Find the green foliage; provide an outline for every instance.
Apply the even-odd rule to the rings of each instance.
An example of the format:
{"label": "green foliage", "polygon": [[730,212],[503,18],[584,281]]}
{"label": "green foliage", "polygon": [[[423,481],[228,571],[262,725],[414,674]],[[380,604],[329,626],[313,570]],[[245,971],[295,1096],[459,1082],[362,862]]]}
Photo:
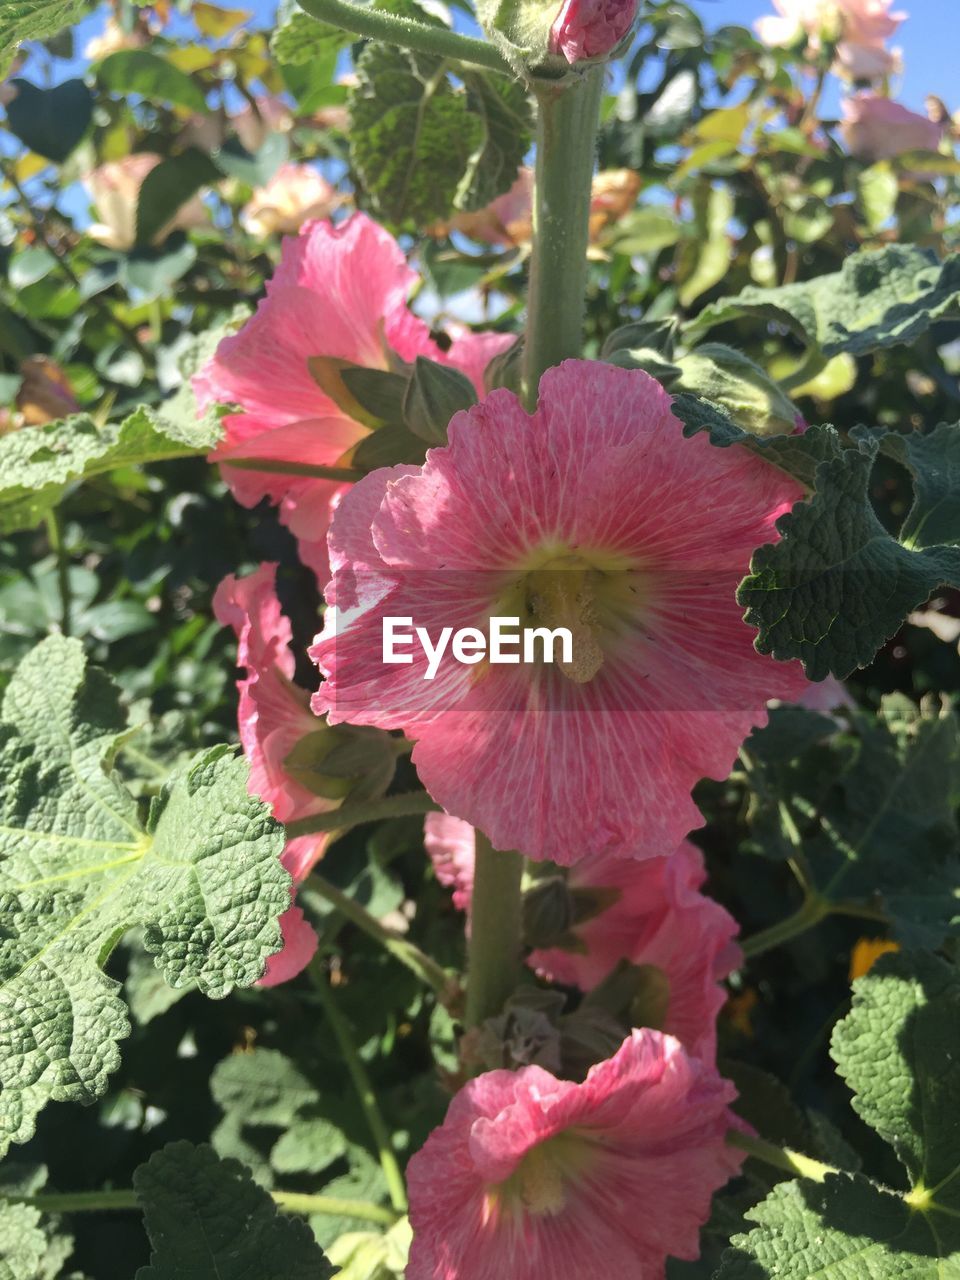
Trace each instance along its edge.
{"label": "green foliage", "polygon": [[821,715],[798,708],[777,708],[767,728],[754,733],[746,745],[754,791],[750,818],[756,847],[770,856],[803,858],[811,881],[810,889],[825,913],[848,911],[889,918],[894,934],[910,945],[937,946],[960,928],[960,839],[955,808],[960,794],[960,732],[954,710],[929,703],[919,710],[907,700],[892,695],[882,702],[880,718],[852,712],[851,733]]}
{"label": "green foliage", "polygon": [[782,324],[812,349],[827,357],[847,352],[856,355],[914,341],[936,320],[949,316],[960,317],[960,264],[955,256],[939,262],[931,252],[910,245],[895,245],[876,251],[863,250],[845,259],[841,270],[808,281],[770,289],[746,288],[739,295],[710,304],[686,328],[691,340],[714,327],[745,316]]}
{"label": "green foliage", "polygon": [[[954,544],[960,537],[960,491],[954,492],[957,469],[941,470],[939,457],[944,446],[953,457],[960,426],[939,426],[933,448],[887,444],[887,450],[903,456],[915,477],[915,502],[899,539],[888,533],[875,513],[870,498],[870,477],[881,443],[892,438],[865,431],[856,434],[854,447],[817,465],[813,498],[777,521],[782,541],[759,548],[738,594],[747,622],[759,628],[756,648],[781,660],[801,658],[810,677],[819,681],[831,672],[841,678],[870,661],[884,642],[898,630],[906,616],[944,582],[960,586],[960,550]],[[935,544],[917,537],[933,515],[944,542]]]}
{"label": "green foliage", "polygon": [[178,1141],[159,1151],[134,1174],[134,1183],[153,1248],[150,1266],[138,1269],[137,1280],[179,1280],[187,1275],[216,1276],[222,1280],[243,1280],[254,1275],[260,1280],[327,1280],[334,1272],[307,1226],[297,1218],[282,1218],[267,1194],[256,1187],[247,1170],[236,1160],[218,1158],[211,1148]]}
{"label": "green foliage", "polygon": [[24,80],[18,79],[13,82],[17,94],[6,108],[8,125],[12,133],[27,147],[40,155],[57,162],[65,161],[81,140],[90,123],[94,102],[93,96],[82,80],[76,79],[66,81],[49,89],[41,89]]}
{"label": "green foliage", "polygon": [[97,77],[101,85],[111,92],[122,95],[136,94],[151,102],[165,102],[199,113],[206,113],[207,107],[203,92],[191,77],[157,54],[145,50],[133,49],[112,53],[100,63],[97,69]]}
{"label": "green foliage", "polygon": [[366,49],[357,62],[358,83],[351,93],[351,160],[373,211],[395,225],[424,224],[447,217],[452,209],[477,209],[509,188],[530,142],[530,114],[523,86],[477,72],[464,75],[464,87],[454,86],[442,59],[374,43]]}
{"label": "green foliage", "polygon": [[165,159],[148,174],[141,187],[138,200],[136,230],[138,243],[148,245],[160,231],[174,216],[182,205],[202,187],[218,182],[222,174],[208,156],[195,147],[191,147],[178,155]]}
{"label": "green foliage", "polygon": [[65,27],[79,20],[91,6],[91,0],[8,0],[0,10],[0,73],[5,73],[14,57],[18,46],[25,40],[36,40],[55,35]]}
{"label": "green foliage", "polygon": [[853,1108],[897,1154],[908,1180],[909,1192],[887,1188],[861,1175],[828,1174],[823,1182],[782,1182],[764,1202],[746,1214],[757,1226],[745,1235],[735,1236],[716,1280],[806,1280],[811,1274],[829,1280],[885,1280],[908,1276],[913,1280],[936,1280],[954,1274],[960,1262],[958,1158],[960,1154],[960,1104],[956,1065],[960,1051],[960,985],[955,966],[928,953],[884,957],[870,974],[856,983],[853,1010],[835,1029],[831,1050],[839,1072],[854,1092]]}
{"label": "green foliage", "polygon": [[2,1145],[30,1137],[37,1111],[50,1100],[90,1101],[102,1093],[119,1059],[117,1043],[130,1029],[114,982],[100,971],[124,931],[142,925],[147,950],[173,987],[192,981],[213,997],[255,981],[280,940],[277,918],[288,902],[288,877],[278,862],[284,837],[264,806],[247,794],[247,765],[224,748],[208,749],[171,777],[152,801],[145,823],[112,766],[129,730],[115,689],[101,672],[87,667],[79,642],[52,636],[22,660],[5,694],[0,715],[0,737],[5,785],[0,843],[6,926],[2,952],[3,1063]]}

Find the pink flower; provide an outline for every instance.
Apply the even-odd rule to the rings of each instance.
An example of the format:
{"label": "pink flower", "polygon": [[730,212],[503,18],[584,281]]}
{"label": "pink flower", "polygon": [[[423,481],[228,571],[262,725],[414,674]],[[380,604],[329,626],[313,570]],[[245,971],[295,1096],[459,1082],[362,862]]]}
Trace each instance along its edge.
{"label": "pink flower", "polygon": [[468,911],[472,896],[475,856],[475,831],[470,824],[444,813],[429,813],[425,820],[424,842],[438,881],[442,884],[453,889],[453,902],[459,910]]}
{"label": "pink flower", "polygon": [[290,107],[276,96],[259,95],[255,99],[255,105],[248,102],[239,112],[230,118],[230,122],[240,142],[248,153],[255,153],[263,146],[271,134],[291,131],[294,122]]}
{"label": "pink flower", "polygon": [[789,46],[805,38],[809,53],[816,55],[825,43],[837,43],[838,69],[853,79],[874,79],[890,73],[896,67],[897,55],[885,48],[885,42],[896,30],[907,14],[889,12],[894,0],[772,0],[777,14],[762,17],[754,25],[760,40],[771,46]]}
{"label": "pink flower", "polygon": [[[336,720],[403,729],[416,743],[412,758],[427,789],[442,807],[485,831],[495,845],[566,864],[604,852],[647,858],[674,847],[702,819],[689,793],[702,776],[724,779],[750,727],[765,722],[767,698],[796,699],[806,685],[799,663],[781,664],[757,653],[734,596],[755,547],[776,539],[774,521],[803,496],[799,485],[752,454],[717,449],[703,436],[685,439],[662,386],[642,372],[573,359],[543,375],[537,411],[529,416],[511,392],[502,389],[451,422],[448,447],[431,450],[423,467],[399,467],[370,474],[345,496],[330,531],[331,562],[336,575],[326,597],[337,601],[311,654],[327,677],[313,705]],[[432,681],[418,645],[408,666],[383,665],[383,618],[411,618],[436,642],[442,627],[489,629],[489,618],[518,616],[550,630],[562,624],[574,636],[572,662],[465,665],[446,652]]]}
{"label": "pink flower", "polygon": [[444,1122],[409,1163],[410,1220],[414,1232],[406,1280],[580,1280],[598,1273],[606,1280],[662,1280],[667,1256],[693,1260],[699,1256],[699,1229],[709,1215],[712,1194],[737,1173],[744,1157],[725,1143],[734,1089],[708,1066],[688,1056],[675,1038],[647,1030],[632,1032],[613,1057],[593,1067],[582,1084],[558,1079],[538,1066],[489,1072],[468,1083],[452,1101]]}
{"label": "pink flower", "polygon": [[[218,587],[212,604],[218,621],[233,628],[238,640],[238,665],[245,668],[245,675],[238,681],[239,699],[238,715],[241,744],[250,767],[249,791],[269,805],[276,820],[286,822],[335,808],[337,803],[311,792],[286,771],[283,763],[300,741],[323,726],[308,708],[306,694],[292,683],[295,662],[290,647],[291,629],[275,594],[276,565],[266,563],[242,580],[230,575]],[[261,985],[273,985],[294,976],[306,965],[316,948],[316,938],[299,908],[292,907],[280,918],[285,948],[270,958]],[[287,842],[281,861],[298,885],[323,855],[327,835],[302,836]]]}
{"label": "pink flower", "polygon": [[844,100],[842,104],[843,118],[841,130],[846,146],[852,155],[871,161],[895,157],[909,151],[937,151],[942,133],[942,126],[881,95],[869,93],[860,93]]}
{"label": "pink flower", "polygon": [[313,927],[308,923],[299,907],[291,906],[280,918],[282,941],[281,950],[268,957],[265,972],[256,985],[260,987],[272,987],[291,980],[304,970],[317,951],[318,939]]}
{"label": "pink flower", "polygon": [[313,166],[302,164],[286,164],[281,166],[265,186],[255,190],[239,216],[242,224],[249,233],[264,238],[275,233],[294,233],[308,220],[328,217],[343,199]]}
{"label": "pink flower", "polygon": [[550,30],[549,51],[554,54],[561,54],[571,64],[587,59],[602,57],[609,55],[629,31],[637,13],[637,0],[565,0]]}
{"label": "pink flower", "polygon": [[514,340],[507,335],[465,333],[455,338],[446,352],[432,339],[428,326],[407,308],[407,297],[416,279],[394,238],[362,214],[355,214],[337,228],[323,221],[305,223],[298,237],[284,240],[280,264],[255,314],[237,334],[225,338],[194,384],[202,408],[214,401],[239,404],[244,411],[224,418],[225,436],[212,458],[220,463],[237,500],[252,507],[265,497],[280,505],[282,520],[299,539],[302,559],[324,578],[327,570],[325,538],[332,506],[345,487],[333,481],[229,468],[229,460],[240,456],[334,467],[370,432],[324,393],[310,374],[307,362],[313,356],[331,356],[375,369],[388,369],[394,356],[411,362],[418,353],[466,372],[480,392],[485,364]]}
{"label": "pink flower", "polygon": [[[738,929],[736,921],[717,903],[699,892],[705,878],[704,858],[697,848],[685,840],[673,854],[637,862],[609,856],[584,859],[571,868],[566,885],[574,901],[595,896],[604,907],[571,928],[567,945],[532,951],[527,963],[548,980],[590,991],[623,960],[660,969],[668,984],[665,1017],[657,1028],[677,1037],[692,1054],[708,1059],[715,1055],[715,1019],[726,998],[720,983],[741,963],[741,952],[733,941]],[[473,885],[475,834],[469,823],[435,812],[425,819],[425,844],[439,882],[453,888],[454,905],[469,913]]]}

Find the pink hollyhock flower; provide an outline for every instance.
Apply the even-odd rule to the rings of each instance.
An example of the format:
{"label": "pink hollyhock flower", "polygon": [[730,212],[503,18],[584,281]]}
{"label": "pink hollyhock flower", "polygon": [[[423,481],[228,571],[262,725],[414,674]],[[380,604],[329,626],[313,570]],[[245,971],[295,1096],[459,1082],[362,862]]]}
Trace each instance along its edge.
{"label": "pink hollyhock flower", "polygon": [[850,154],[871,161],[895,157],[912,150],[937,151],[942,134],[942,126],[881,95],[862,93],[846,99],[842,103],[843,118],[840,130]]}
{"label": "pink hollyhock flower", "polygon": [[[241,744],[250,767],[249,791],[269,805],[276,820],[287,822],[335,808],[337,803],[308,790],[285,770],[283,763],[300,740],[322,727],[307,705],[307,695],[292,683],[295,662],[290,647],[292,632],[275,593],[276,564],[264,563],[251,575],[239,579],[230,574],[219,586],[212,601],[215,615],[222,624],[232,627],[238,639],[238,665],[245,668],[245,675],[238,681],[239,699],[238,715]],[[299,908],[292,907],[280,918],[285,947],[269,959],[261,985],[273,985],[291,978],[305,966],[316,950],[316,938]],[[281,860],[296,884],[303,880],[323,854],[327,838],[326,834],[304,836],[288,841]]]}
{"label": "pink hollyhock flower", "polygon": [[469,911],[473,887],[475,855],[475,831],[470,824],[448,814],[436,812],[428,814],[425,819],[424,842],[438,880],[442,884],[453,889],[453,901],[458,910]]}
{"label": "pink hollyhock flower", "polygon": [[837,48],[839,69],[854,79],[873,79],[890,73],[896,66],[897,56],[884,47],[885,42],[896,30],[907,14],[890,12],[892,0],[773,0],[777,14],[764,16],[754,24],[759,38],[765,43],[774,47],[791,45],[805,38],[810,52],[816,54],[826,42],[840,41]]}
{"label": "pink hollyhock flower", "polygon": [[469,1082],[452,1101],[445,1120],[410,1162],[407,1170],[413,1239],[406,1276],[408,1280],[578,1280],[600,1272],[606,1280],[657,1280],[663,1276],[667,1256],[693,1260],[699,1256],[699,1228],[708,1218],[712,1195],[738,1172],[744,1157],[724,1142],[727,1130],[735,1123],[727,1109],[735,1090],[710,1067],[688,1056],[675,1038],[648,1030],[632,1032],[612,1058],[593,1066],[582,1084],[559,1079],[538,1066],[489,1072]]}
{"label": "pink hollyhock flower", "polygon": [[274,233],[292,233],[297,231],[305,221],[328,217],[343,199],[313,166],[302,164],[284,164],[264,187],[256,189],[241,212],[240,219],[245,230],[254,235],[265,238]]}
{"label": "pink hollyhock flower", "polygon": [[[637,862],[609,856],[584,859],[571,868],[566,884],[573,895],[598,892],[598,900],[610,899],[606,907],[570,929],[569,945],[532,951],[527,963],[548,980],[591,991],[622,961],[657,967],[667,979],[668,995],[665,1017],[659,1029],[677,1037],[691,1053],[709,1060],[715,1055],[716,1017],[726,998],[720,983],[741,963],[741,952],[733,941],[739,926],[718,903],[699,892],[706,875],[701,851],[685,840],[673,854]],[[439,882],[454,889],[453,900],[457,908],[469,912],[473,886],[475,834],[469,823],[435,812],[425,819],[425,844]]]}
{"label": "pink hollyhock flower", "polygon": [[[776,539],[775,520],[803,496],[796,482],[747,451],[717,450],[703,435],[685,440],[665,390],[644,372],[573,359],[543,375],[537,411],[529,416],[512,393],[502,389],[451,422],[448,447],[431,450],[423,467],[386,468],[363,479],[342,501],[331,528],[332,603],[312,655],[328,678],[314,698],[314,709],[338,720],[405,729],[422,782],[442,807],[485,831],[495,845],[568,864],[583,856],[608,852],[636,858],[660,855],[703,821],[689,794],[700,777],[725,778],[748,730],[765,722],[768,698],[796,699],[806,685],[799,663],[780,664],[756,652],[734,595],[755,547]],[[442,627],[488,629],[490,616],[522,618],[551,629],[562,624],[573,635],[573,662],[465,665],[447,650],[431,680],[418,645],[408,666],[383,664],[383,618],[411,618],[436,642]]]}
{"label": "pink hollyhock flower", "polygon": [[637,13],[637,0],[565,0],[550,30],[549,51],[554,54],[562,54],[569,64],[609,55],[630,30]]}
{"label": "pink hollyhock flower", "polygon": [[334,466],[369,432],[323,392],[311,375],[307,363],[312,356],[331,356],[371,368],[388,369],[393,354],[409,362],[419,354],[463,370],[480,393],[485,365],[514,341],[509,335],[458,333],[446,351],[432,339],[428,326],[407,308],[407,298],[417,275],[407,266],[398,242],[366,216],[358,213],[336,228],[324,221],[305,223],[298,237],[284,240],[280,264],[254,316],[237,333],[222,340],[215,355],[194,382],[201,409],[214,402],[239,404],[244,412],[224,418],[225,437],[211,458],[224,465],[224,474],[237,500],[252,507],[265,497],[280,505],[281,519],[299,539],[302,559],[324,578],[327,570],[325,538],[332,507],[345,487],[336,482],[282,474],[230,469],[230,459],[241,457]]}

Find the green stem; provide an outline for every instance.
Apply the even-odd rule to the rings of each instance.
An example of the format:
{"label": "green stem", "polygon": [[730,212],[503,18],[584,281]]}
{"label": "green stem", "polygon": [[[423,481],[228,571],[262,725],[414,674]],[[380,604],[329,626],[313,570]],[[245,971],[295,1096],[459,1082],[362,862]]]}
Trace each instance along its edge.
{"label": "green stem", "polygon": [[439,807],[426,792],[417,791],[393,794],[380,799],[362,803],[347,804],[337,809],[317,814],[286,824],[286,832],[289,839],[305,835],[334,831],[342,833],[357,825],[389,818],[417,815],[437,811]]}
{"label": "green stem", "polygon": [[535,407],[539,380],[544,371],[565,359],[582,355],[591,190],[604,68],[596,65],[572,83],[541,83],[536,88],[538,110],[533,243],[531,256],[524,366],[524,393],[528,409]]}
{"label": "green stem", "polygon": [[735,1147],[760,1160],[793,1176],[798,1176],[821,1182],[830,1174],[839,1174],[840,1170],[787,1148],[782,1148],[764,1140],[737,1130],[730,1130],[725,1137],[728,1145]]}
{"label": "green stem", "polygon": [[384,925],[362,906],[318,873],[313,872],[303,886],[308,892],[312,890],[332,905],[347,919],[375,940],[433,990],[445,1006],[455,1002],[459,991],[456,978],[407,938]]}
{"label": "green stem", "polygon": [[407,1211],[405,1182],[393,1146],[392,1140],[379,1107],[374,1089],[354,1043],[348,1023],[338,1009],[334,1000],[323,963],[317,956],[309,964],[309,974],[339,1046],[346,1066],[354,1085],[372,1135],[377,1146],[381,1165],[387,1184],[392,1205],[399,1215]]}
{"label": "green stem", "polygon": [[314,17],[350,33],[419,52],[453,60],[477,67],[512,74],[510,67],[494,46],[481,39],[456,33],[443,26],[433,26],[408,18],[338,0],[301,0],[301,8]]}
{"label": "green stem", "polygon": [[[282,1212],[349,1217],[391,1226],[396,1220],[396,1213],[366,1201],[316,1195],[276,1191],[271,1193],[273,1201]],[[5,1202],[29,1204],[46,1213],[59,1213],[139,1210],[140,1203],[134,1190],[121,1189],[86,1192],[43,1194],[31,1197],[0,1197]]]}
{"label": "green stem", "polygon": [[221,461],[221,465],[237,469],[348,482],[362,479],[367,473],[359,469],[348,467],[333,467],[298,462],[250,457],[252,458],[226,458]]}
{"label": "green stem", "polygon": [[72,597],[69,576],[69,563],[64,543],[63,528],[60,512],[53,508],[46,516],[46,526],[49,544],[56,559],[57,578],[60,603],[60,631],[65,636],[70,636],[72,627]]}
{"label": "green stem", "polygon": [[496,851],[485,835],[477,829],[473,892],[471,903],[471,928],[468,952],[468,975],[466,1005],[466,1024],[473,1027],[500,1012],[507,998],[516,987],[520,974],[522,934],[522,911],[521,884],[523,861],[518,853]]}
{"label": "green stem", "polygon": [[744,956],[748,959],[753,958],[787,942],[814,927],[831,913],[831,903],[814,894],[807,897],[798,910],[780,922],[748,938],[741,944]]}

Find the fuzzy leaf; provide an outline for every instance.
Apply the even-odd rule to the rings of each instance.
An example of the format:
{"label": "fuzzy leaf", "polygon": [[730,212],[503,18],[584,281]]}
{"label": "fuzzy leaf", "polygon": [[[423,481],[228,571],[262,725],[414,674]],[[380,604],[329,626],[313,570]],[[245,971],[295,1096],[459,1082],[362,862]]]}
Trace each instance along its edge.
{"label": "fuzzy leaf", "polygon": [[116,689],[101,671],[88,669],[81,643],[53,635],[30,652],[17,667],[0,708],[0,768],[5,784],[0,802],[0,886],[4,923],[0,954],[0,1149],[32,1135],[36,1113],[50,1100],[89,1102],[103,1093],[129,1026],[117,984],[100,969],[126,930],[142,926],[145,946],[172,987],[193,982],[214,998],[256,981],[281,940],[277,919],[289,903],[289,878],[278,861],[285,838],[264,805],[247,793],[247,764],[224,747],[210,748],[171,775],[141,825],[136,802],[111,768],[127,728]]}
{"label": "fuzzy leaf", "polygon": [[511,187],[531,142],[532,118],[529,97],[524,83],[501,76],[487,76],[480,73],[465,75],[469,111],[474,112],[483,124],[480,141],[459,183],[453,203],[457,209],[474,210],[482,208]]}
{"label": "fuzzy leaf", "polygon": [[469,108],[467,93],[454,87],[443,70],[443,59],[372,42],[356,62],[357,83],[350,96],[350,157],[372,211],[398,226],[411,222],[422,225],[447,216],[454,205],[460,183],[484,142],[484,120]]}
{"label": "fuzzy leaf", "polygon": [[905,1169],[911,1189],[906,1196],[856,1175],[828,1175],[823,1183],[800,1181],[782,1183],[746,1216],[758,1225],[747,1234],[734,1238],[717,1275],[717,1280],[809,1280],[940,1280],[960,1274],[960,978],[954,966],[926,952],[884,956],[855,986],[853,1010],[835,1029],[831,1050],[840,1074],[854,1092],[852,1107],[895,1150]]}
{"label": "fuzzy leaf", "polygon": [[153,1250],[149,1266],[138,1269],[135,1280],[185,1280],[189,1277],[214,1277],[223,1280],[326,1280],[335,1272],[305,1222],[295,1217],[281,1217],[268,1194],[254,1183],[249,1172],[236,1160],[219,1158],[209,1146],[180,1141],[167,1145],[134,1173],[134,1187],[143,1210]]}
{"label": "fuzzy leaf", "polygon": [[913,341],[937,319],[960,316],[960,258],[955,253],[940,263],[931,252],[911,245],[892,245],[878,251],[861,250],[846,259],[840,271],[808,281],[771,288],[748,287],[735,297],[723,298],[705,308],[686,328],[686,337],[693,340],[717,325],[744,317],[782,324],[813,349],[828,357],[845,352],[855,355]]}
{"label": "fuzzy leaf", "polygon": [[295,5],[281,5],[278,15],[278,24],[270,37],[270,52],[279,63],[291,66],[304,66],[328,55],[331,50],[337,51],[350,43],[352,38],[348,32],[314,18]]}
{"label": "fuzzy leaf", "polygon": [[929,702],[920,709],[904,697],[890,696],[883,700],[880,717],[852,714],[852,734],[818,715],[799,708],[776,708],[768,727],[753,734],[746,744],[753,790],[751,822],[760,851],[777,857],[790,854],[789,840],[776,838],[784,805],[798,831],[819,897],[842,911],[844,903],[878,909],[889,915],[895,934],[907,944],[936,946],[960,930],[960,872],[957,860],[960,843],[955,809],[960,775],[960,731],[954,711]]}
{"label": "fuzzy leaf", "polygon": [[[943,583],[960,585],[960,548],[947,545],[907,545],[888,533],[875,514],[869,496],[870,474],[883,436],[863,432],[856,435],[856,446],[818,464],[813,497],[776,522],[782,541],[757,549],[737,600],[746,607],[745,621],[759,629],[756,648],[781,660],[800,658],[812,680],[821,680],[830,672],[842,679],[857,667],[868,664],[885,641],[897,632],[905,617]],[[939,470],[939,450],[932,460],[931,476],[917,484],[919,510],[910,513],[911,527],[918,528],[930,494],[936,494],[938,508],[949,518],[943,495],[957,472]],[[909,455],[918,471],[931,461],[932,451],[919,448]]]}
{"label": "fuzzy leaf", "polygon": [[179,361],[185,379],[179,389],[158,407],[139,406],[118,423],[100,425],[84,414],[0,436],[0,534],[37,525],[49,509],[57,504],[69,485],[118,468],[208,452],[221,433],[215,411],[199,415],[189,379],[215,347],[227,328],[220,328],[192,340]]}
{"label": "fuzzy leaf", "polygon": [[93,7],[91,0],[8,0],[0,9],[0,75],[6,72],[20,43],[26,40],[40,40],[53,35],[76,22]]}

